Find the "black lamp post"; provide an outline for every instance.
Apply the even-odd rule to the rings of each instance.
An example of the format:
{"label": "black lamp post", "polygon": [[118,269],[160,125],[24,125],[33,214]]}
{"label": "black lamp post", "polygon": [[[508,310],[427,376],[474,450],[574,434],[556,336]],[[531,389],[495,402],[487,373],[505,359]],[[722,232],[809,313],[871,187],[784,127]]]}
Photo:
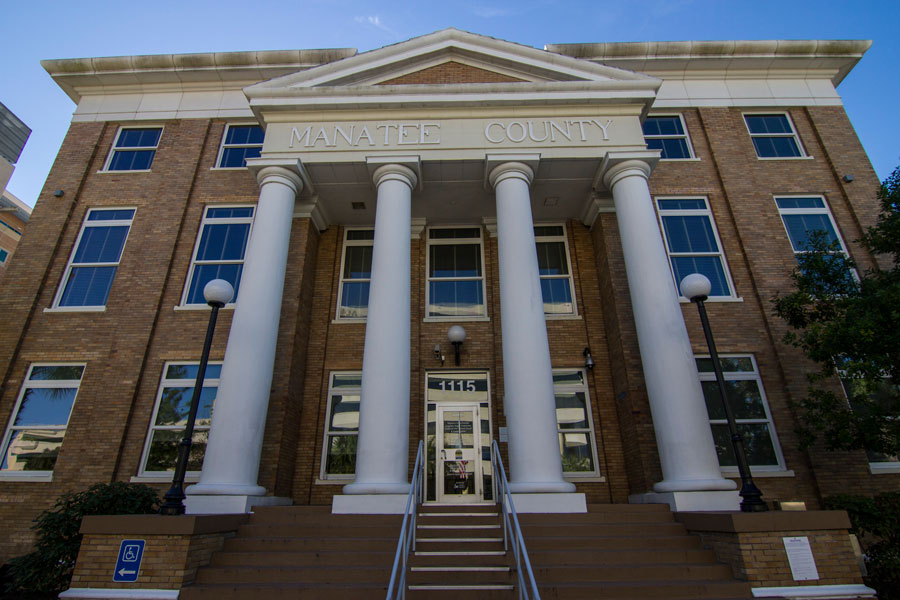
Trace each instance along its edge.
{"label": "black lamp post", "polygon": [[705,309],[704,303],[707,299],[711,289],[711,284],[708,278],[698,273],[692,273],[681,280],[680,287],[682,295],[698,306],[701,321],[714,369],[722,404],[725,412],[742,485],[739,493],[742,499],[740,505],[742,512],[763,512],[768,510],[768,506],[762,499],[762,492],[753,482],[749,464],[747,460],[742,436],[738,430],[733,412],[728,401],[724,377]]}
{"label": "black lamp post", "polygon": [[211,308],[211,312],[206,337],[203,348],[183,437],[179,446],[175,471],[171,488],[164,496],[165,501],[158,512],[163,515],[180,515],[185,513],[183,486],[191,447],[195,419],[199,406],[199,402],[211,347],[218,311],[234,297],[234,290],[231,284],[225,280],[215,279],[206,284],[203,291],[204,297]]}

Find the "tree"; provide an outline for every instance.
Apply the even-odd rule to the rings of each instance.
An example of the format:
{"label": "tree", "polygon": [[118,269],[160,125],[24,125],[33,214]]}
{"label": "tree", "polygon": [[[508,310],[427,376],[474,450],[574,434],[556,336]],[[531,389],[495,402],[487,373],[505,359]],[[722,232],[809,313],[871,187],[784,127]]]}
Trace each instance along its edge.
{"label": "tree", "polygon": [[[798,256],[799,265],[792,275],[795,291],[773,298],[775,314],[784,319],[791,329],[784,340],[797,347],[820,368],[809,376],[809,396],[795,403],[800,421],[801,446],[807,447],[821,436],[828,450],[866,449],[871,455],[900,456],[900,166],[884,182],[878,194],[882,212],[875,226],[869,228],[859,242],[873,254],[888,257],[890,264],[887,268],[859,271],[856,264],[842,253],[839,244],[831,243],[826,232],[809,232],[808,251]],[[835,374],[840,376],[846,396],[834,384]]]}

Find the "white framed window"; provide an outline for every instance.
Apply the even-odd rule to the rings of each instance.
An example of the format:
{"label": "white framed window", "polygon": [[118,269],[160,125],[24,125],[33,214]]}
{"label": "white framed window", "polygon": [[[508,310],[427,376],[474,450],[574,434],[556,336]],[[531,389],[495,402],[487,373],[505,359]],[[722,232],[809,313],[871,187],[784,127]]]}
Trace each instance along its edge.
{"label": "white framed window", "polygon": [[62,308],[105,307],[135,212],[135,208],[93,208],[88,211],[67,266],[53,306]]}
{"label": "white framed window", "polygon": [[260,126],[252,124],[228,124],[224,133],[216,165],[218,169],[246,168],[246,158],[256,158],[260,156],[264,138],[264,131]]}
{"label": "white framed window", "polygon": [[204,285],[214,279],[223,279],[231,283],[235,292],[231,303],[237,302],[246,248],[251,232],[255,206],[207,206],[204,213],[187,278],[181,305],[207,305],[203,295]]}
{"label": "white framed window", "polygon": [[[174,471],[179,447],[186,424],[199,367],[198,362],[167,362],[164,367],[141,462],[139,476],[170,478]],[[209,362],[206,369],[197,412],[187,470],[189,475],[198,476],[202,466],[221,370],[221,362]]]}
{"label": "white framed window", "polygon": [[[839,371],[840,378],[844,393],[852,410],[860,410],[859,404],[854,408],[853,397],[865,396],[874,402],[883,406],[890,406],[898,391],[898,386],[891,383],[887,377],[880,381],[875,381],[860,379],[855,379],[848,376],[845,371]],[[900,472],[900,457],[881,453],[866,449],[867,458],[872,472],[893,473]]]}
{"label": "white framed window", "polygon": [[329,383],[325,429],[320,476],[321,480],[352,480],[354,476],[359,424],[359,413],[361,386],[361,372],[331,372],[329,379]]}
{"label": "white framed window", "polygon": [[[753,355],[719,355],[727,390],[726,394],[738,428],[743,438],[745,452],[750,466],[756,471],[784,471],[784,461],[755,359]],[[721,399],[711,358],[699,355],[696,360],[714,441],[720,466],[726,472],[737,471],[737,465],[724,408]]]}
{"label": "white framed window", "polygon": [[553,378],[560,451],[564,475],[568,477],[593,477],[599,475],[595,433],[585,372],[581,369],[553,369]]}
{"label": "white framed window", "polygon": [[105,171],[145,171],[150,170],[162,133],[163,127],[147,127],[143,128],[129,127],[121,127],[118,132],[106,164],[104,168]]}
{"label": "white framed window", "polygon": [[735,297],[733,284],[712,213],[707,199],[703,197],[698,198],[657,198],[656,201],[664,239],[677,292],[681,296],[679,286],[682,279],[689,274],[697,272],[705,275],[711,282],[710,299]]}
{"label": "white framed window", "polygon": [[643,123],[643,134],[648,149],[660,149],[662,160],[682,160],[694,158],[691,142],[682,115],[664,115],[648,116]]}
{"label": "white framed window", "polygon": [[744,114],[745,123],[756,151],[757,157],[762,159],[775,158],[801,158],[805,156],[801,143],[790,118],[787,113],[761,114]]}
{"label": "white framed window", "polygon": [[810,235],[814,232],[824,232],[828,241],[832,243],[837,242],[843,254],[849,256],[827,203],[823,196],[779,196],[774,199],[795,255],[807,252]]}
{"label": "white framed window", "polygon": [[33,364],[29,368],[2,441],[2,463],[0,467],[0,474],[33,475],[48,475],[52,473],[65,435],[68,422],[85,368],[85,364]]}
{"label": "white framed window", "polygon": [[370,284],[374,235],[374,230],[350,228],[345,230],[342,256],[339,294],[336,319],[364,319],[367,314]]}
{"label": "white framed window", "polygon": [[486,313],[484,294],[482,231],[480,227],[432,227],[428,231],[426,304],[427,308],[426,317],[452,319],[485,317]]}
{"label": "white framed window", "polygon": [[534,229],[541,289],[543,298],[544,314],[549,315],[575,314],[576,309],[566,230],[564,225],[536,225]]}

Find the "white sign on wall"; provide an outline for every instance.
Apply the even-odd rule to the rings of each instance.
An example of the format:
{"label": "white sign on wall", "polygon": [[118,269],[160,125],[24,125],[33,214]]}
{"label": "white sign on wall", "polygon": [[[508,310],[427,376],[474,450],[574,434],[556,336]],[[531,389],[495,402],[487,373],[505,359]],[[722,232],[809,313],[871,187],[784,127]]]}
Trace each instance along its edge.
{"label": "white sign on wall", "polygon": [[805,535],[800,537],[784,537],[783,542],[794,581],[801,581],[818,580],[819,576],[808,538]]}

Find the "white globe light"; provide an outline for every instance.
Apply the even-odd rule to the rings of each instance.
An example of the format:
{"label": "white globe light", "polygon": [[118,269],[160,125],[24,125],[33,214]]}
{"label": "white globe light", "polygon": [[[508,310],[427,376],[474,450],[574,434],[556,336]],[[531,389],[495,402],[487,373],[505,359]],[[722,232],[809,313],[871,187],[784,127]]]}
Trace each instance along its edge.
{"label": "white globe light", "polygon": [[707,277],[699,273],[692,273],[683,278],[680,284],[681,295],[690,300],[699,297],[708,297],[711,290],[711,282]]}
{"label": "white globe light", "polygon": [[203,294],[208,304],[219,304],[224,305],[229,303],[232,299],[234,295],[234,288],[229,282],[222,279],[215,279],[208,282],[204,287]]}
{"label": "white globe light", "polygon": [[466,331],[462,326],[458,325],[452,325],[448,330],[448,338],[451,342],[456,343],[461,343],[465,341],[466,337]]}

